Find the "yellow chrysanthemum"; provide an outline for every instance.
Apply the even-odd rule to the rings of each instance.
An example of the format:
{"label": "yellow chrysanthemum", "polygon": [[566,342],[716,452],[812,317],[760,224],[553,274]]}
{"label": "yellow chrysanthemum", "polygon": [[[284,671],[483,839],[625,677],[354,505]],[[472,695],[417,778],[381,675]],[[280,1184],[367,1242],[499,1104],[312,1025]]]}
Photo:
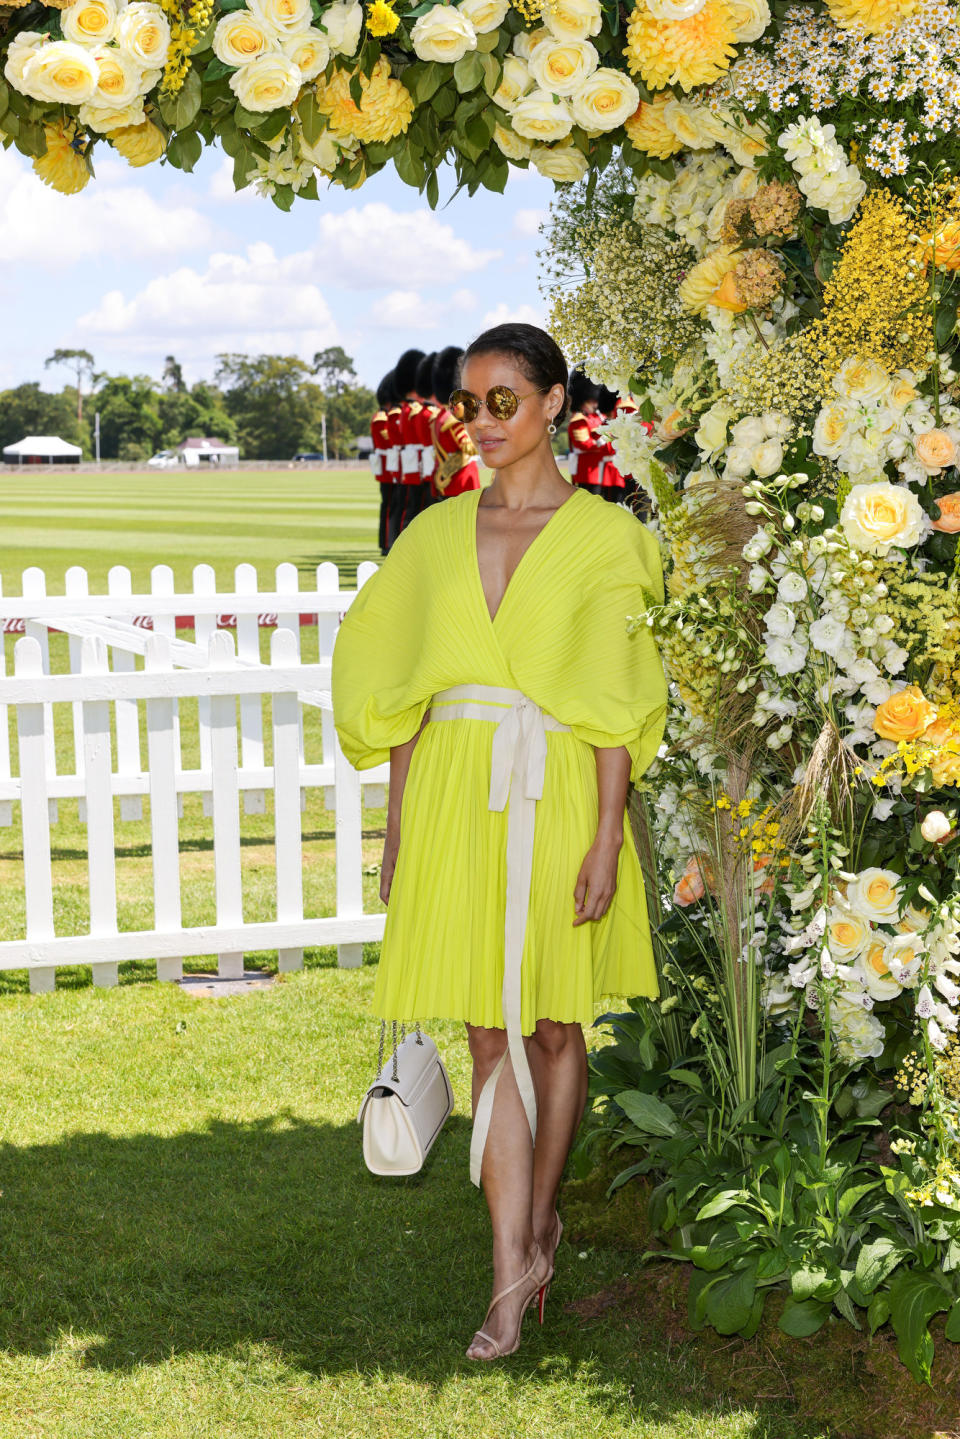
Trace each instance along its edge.
{"label": "yellow chrysanthemum", "polygon": [[399,17],[386,0],[375,0],[369,5],[367,13],[366,26],[368,33],[375,38],[379,38],[393,34],[397,29],[400,23]]}
{"label": "yellow chrysanthemum", "polygon": [[685,91],[714,82],[728,69],[735,52],[736,27],[732,9],[726,0],[708,0],[696,14],[684,20],[661,20],[651,13],[644,0],[640,0],[630,17],[625,53],[631,73],[640,75],[650,89],[659,90],[670,84],[679,84]]}
{"label": "yellow chrysanthemum", "polygon": [[42,181],[61,193],[74,194],[82,190],[90,178],[90,170],[82,153],[72,145],[77,132],[73,124],[44,125],[46,141],[46,154],[33,159],[33,168]]}
{"label": "yellow chrysanthemum", "polygon": [[893,28],[916,11],[918,0],[826,0],[828,10],[834,20],[841,28],[858,30],[867,34],[874,35]]}
{"label": "yellow chrysanthemum", "polygon": [[684,146],[664,120],[664,110],[674,97],[668,92],[661,92],[650,102],[641,101],[636,111],[625,123],[624,127],[628,137],[635,148],[658,159],[666,159],[682,150]]}
{"label": "yellow chrysanthemum", "polygon": [[161,158],[166,148],[166,138],[162,130],[148,120],[139,125],[128,126],[108,132],[107,138],[113,147],[134,167],[139,167],[155,162]]}
{"label": "yellow chrysanthemum", "polygon": [[413,116],[414,104],[411,94],[400,81],[392,78],[389,62],[381,56],[370,77],[360,76],[361,98],[359,106],[350,94],[351,72],[337,71],[329,81],[317,87],[317,106],[329,118],[331,131],[339,140],[354,137],[363,143],[384,143],[406,131]]}
{"label": "yellow chrysanthemum", "polygon": [[727,303],[728,295],[720,293],[728,276],[732,276],[739,256],[737,247],[730,245],[722,245],[706,256],[688,272],[679,289],[680,301],[691,311],[702,313],[708,304],[717,303],[718,298],[723,308],[747,308],[742,305],[737,306]]}

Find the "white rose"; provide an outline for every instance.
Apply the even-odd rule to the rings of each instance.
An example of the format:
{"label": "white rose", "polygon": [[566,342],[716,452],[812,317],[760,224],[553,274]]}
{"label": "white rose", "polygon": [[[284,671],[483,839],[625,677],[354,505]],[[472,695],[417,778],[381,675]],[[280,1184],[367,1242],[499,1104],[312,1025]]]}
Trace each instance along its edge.
{"label": "white rose", "polygon": [[543,176],[558,182],[566,183],[580,180],[587,174],[589,167],[586,157],[572,141],[568,140],[553,146],[536,145],[532,149],[531,162]]}
{"label": "white rose", "polygon": [[498,123],[494,131],[494,141],[502,152],[509,159],[515,161],[528,160],[531,156],[533,148],[531,142],[515,134]]}
{"label": "white rose", "polygon": [[256,112],[266,112],[291,106],[298,94],[302,83],[302,77],[299,69],[289,57],[279,52],[271,52],[261,56],[233,73],[229,79],[229,84],[243,108]]}
{"label": "white rose", "polygon": [[440,4],[418,18],[411,33],[413,48],[419,59],[453,64],[468,52],[476,49],[476,31],[468,19],[455,6]]}
{"label": "white rose", "polygon": [[5,78],[20,92],[24,94],[24,70],[26,65],[40,46],[48,39],[43,33],[26,31],[18,34],[10,44],[4,71]]}
{"label": "white rose", "polygon": [[125,106],[101,106],[90,103],[79,106],[78,119],[90,128],[104,134],[114,130],[143,124],[145,119],[143,95],[141,95]]}
{"label": "white rose", "polygon": [[348,56],[354,55],[358,46],[363,23],[363,9],[361,3],[351,3],[335,3],[322,12],[318,25],[326,32],[332,53]]}
{"label": "white rose", "polygon": [[663,107],[662,118],[665,125],[686,147],[693,149],[709,149],[714,147],[718,141],[710,120],[711,113],[706,107],[672,97]]}
{"label": "white rose", "polygon": [[306,81],[314,79],[326,69],[330,56],[330,48],[328,38],[322,30],[311,26],[282,41],[282,50],[300,70],[302,79]]}
{"label": "white rose", "polygon": [[731,406],[722,401],[718,401],[702,414],[694,438],[702,454],[709,456],[716,456],[726,446],[728,425],[735,412]]}
{"label": "white rose", "polygon": [[841,963],[851,960],[862,954],[871,938],[872,930],[870,922],[861,914],[845,905],[834,905],[828,913],[825,936],[829,945],[832,956]]}
{"label": "white rose", "polygon": [[513,130],[522,137],[543,143],[565,139],[573,126],[573,119],[569,108],[564,101],[557,101],[547,92],[537,89],[517,102],[513,114]]}
{"label": "white rose", "polygon": [[54,41],[33,50],[23,66],[23,84],[25,92],[35,98],[58,103],[83,103],[91,100],[96,91],[99,71],[93,55],[84,47],[65,41]]}
{"label": "white rose", "polygon": [[510,9],[510,0],[461,0],[456,8],[471,24],[477,34],[487,33],[499,28]]}
{"label": "white rose", "polygon": [[247,6],[251,13],[260,17],[268,28],[272,28],[280,36],[291,35],[307,27],[311,20],[311,11],[310,0],[247,0]]}
{"label": "white rose", "polygon": [[878,399],[887,392],[890,384],[890,374],[884,366],[872,359],[852,355],[840,368],[831,381],[833,390],[844,398],[862,402]]}
{"label": "white rose", "polygon": [[953,826],[945,814],[939,810],[935,810],[928,813],[921,824],[920,828],[923,838],[930,843],[938,843],[951,833]]}
{"label": "white rose", "polygon": [[765,437],[764,427],[760,418],[755,416],[748,416],[733,426],[731,433],[731,445],[749,448],[762,442]]}
{"label": "white rose", "polygon": [[607,132],[621,126],[637,109],[640,103],[639,91],[631,79],[621,71],[608,67],[601,67],[590,76],[574,95],[572,105],[573,121],[589,132]]}
{"label": "white rose", "polygon": [[646,7],[655,18],[667,21],[678,21],[691,18],[704,8],[706,0],[646,0]]}
{"label": "white rose", "polygon": [[789,606],[781,602],[775,602],[764,616],[764,622],[771,635],[777,637],[786,637],[792,635],[796,627],[796,618]]}
{"label": "white rose", "polygon": [[817,416],[813,431],[813,451],[819,456],[836,459],[841,455],[850,436],[851,412],[840,402],[823,405]]}
{"label": "white rose", "polygon": [[272,46],[275,32],[264,23],[262,18],[246,9],[226,13],[218,22],[213,36],[213,50],[216,57],[224,64],[235,68],[251,62]]}
{"label": "white rose", "polygon": [[570,96],[580,89],[586,79],[598,68],[599,56],[595,47],[588,41],[562,41],[551,38],[535,48],[528,63],[529,73],[535,85],[554,94]]}
{"label": "white rose", "polygon": [[764,33],[771,20],[771,14],[767,0],[729,0],[735,31],[735,43],[752,42],[760,38]]}
{"label": "white rose", "polygon": [[146,0],[134,0],[120,11],[116,33],[116,38],[122,50],[132,59],[147,69],[161,68],[165,65],[170,41],[170,29],[168,20],[161,7]]}
{"label": "white rose", "polygon": [[873,922],[890,922],[898,919],[901,893],[901,877],[894,871],[872,867],[863,871],[848,883],[846,899],[849,906],[864,914]]}
{"label": "white rose", "polygon": [[500,83],[492,98],[495,105],[510,112],[517,101],[530,89],[533,82],[527,64],[517,56],[508,55],[503,62],[503,70]]}
{"label": "white rose", "polygon": [[843,530],[853,548],[862,552],[885,556],[892,547],[913,548],[928,532],[929,522],[915,495],[905,487],[883,480],[876,483],[857,484],[853,486],[842,507],[840,521]]}
{"label": "white rose", "polygon": [[543,18],[545,25],[553,36],[561,40],[584,39],[600,34],[602,15],[600,0],[551,0],[544,8]]}
{"label": "white rose", "polygon": [[514,38],[512,44],[512,50],[515,55],[527,62],[536,46],[551,37],[551,32],[544,26],[540,26],[532,31],[520,31]]}
{"label": "white rose", "polygon": [[141,68],[118,48],[111,46],[104,46],[92,51],[98,67],[98,86],[96,95],[91,103],[107,108],[122,110],[130,105],[141,93]]}
{"label": "white rose", "polygon": [[77,44],[105,44],[113,38],[117,23],[117,6],[114,0],[74,0],[74,3],[61,11],[61,27],[64,39]]}

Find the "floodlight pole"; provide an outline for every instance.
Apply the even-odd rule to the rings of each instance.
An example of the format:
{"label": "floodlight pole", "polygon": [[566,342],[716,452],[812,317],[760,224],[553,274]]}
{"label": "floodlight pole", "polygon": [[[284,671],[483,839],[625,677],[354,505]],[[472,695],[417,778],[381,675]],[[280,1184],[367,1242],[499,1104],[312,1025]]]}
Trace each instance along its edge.
{"label": "floodlight pole", "polygon": [[99,468],[100,462],[100,412],[95,412],[94,428],[95,450],[95,462]]}
{"label": "floodlight pole", "polygon": [[323,461],[325,465],[327,462],[327,429],[326,414],[324,413],[321,418],[322,447]]}

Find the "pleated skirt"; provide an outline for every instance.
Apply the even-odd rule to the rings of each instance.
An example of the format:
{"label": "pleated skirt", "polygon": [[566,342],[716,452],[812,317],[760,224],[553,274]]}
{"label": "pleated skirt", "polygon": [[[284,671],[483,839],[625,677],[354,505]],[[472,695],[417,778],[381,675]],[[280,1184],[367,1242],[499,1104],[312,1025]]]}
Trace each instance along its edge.
{"label": "pleated skirt", "polygon": [[[415,748],[403,797],[400,848],[388,908],[374,998],[375,1013],[387,1020],[459,1019],[480,1027],[504,1027],[501,998],[504,964],[507,813],[488,810],[493,723],[467,719],[428,723]],[[656,996],[657,986],[641,870],[628,822],[619,858],[617,892],[604,918],[575,927],[574,889],[582,862],[595,837],[598,811],[595,749],[571,733],[548,731],[544,793],[537,806],[531,889],[522,966],[522,1030],[530,1035],[539,1019],[592,1024],[598,1001],[608,996]]]}

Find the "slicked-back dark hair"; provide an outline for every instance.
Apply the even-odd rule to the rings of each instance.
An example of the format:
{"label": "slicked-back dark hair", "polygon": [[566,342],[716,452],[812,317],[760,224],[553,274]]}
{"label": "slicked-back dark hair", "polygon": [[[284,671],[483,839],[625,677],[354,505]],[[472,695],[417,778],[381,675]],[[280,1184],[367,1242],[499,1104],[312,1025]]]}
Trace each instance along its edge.
{"label": "slicked-back dark hair", "polygon": [[402,354],[395,367],[394,373],[399,396],[402,400],[411,392],[416,390],[417,371],[421,361],[425,358],[424,352],[416,349],[409,349]]}
{"label": "slicked-back dark hair", "polygon": [[415,387],[418,394],[425,399],[434,394],[432,374],[434,361],[436,357],[435,352],[424,356],[417,367],[415,381]]}
{"label": "slicked-back dark hair", "polygon": [[[484,331],[467,348],[462,363],[475,356],[486,354],[501,354],[512,357],[521,371],[538,389],[547,390],[555,385],[562,386],[566,395],[568,368],[560,347],[547,332],[535,326],[520,322],[507,322]],[[553,422],[559,424],[566,414],[566,399]]]}

